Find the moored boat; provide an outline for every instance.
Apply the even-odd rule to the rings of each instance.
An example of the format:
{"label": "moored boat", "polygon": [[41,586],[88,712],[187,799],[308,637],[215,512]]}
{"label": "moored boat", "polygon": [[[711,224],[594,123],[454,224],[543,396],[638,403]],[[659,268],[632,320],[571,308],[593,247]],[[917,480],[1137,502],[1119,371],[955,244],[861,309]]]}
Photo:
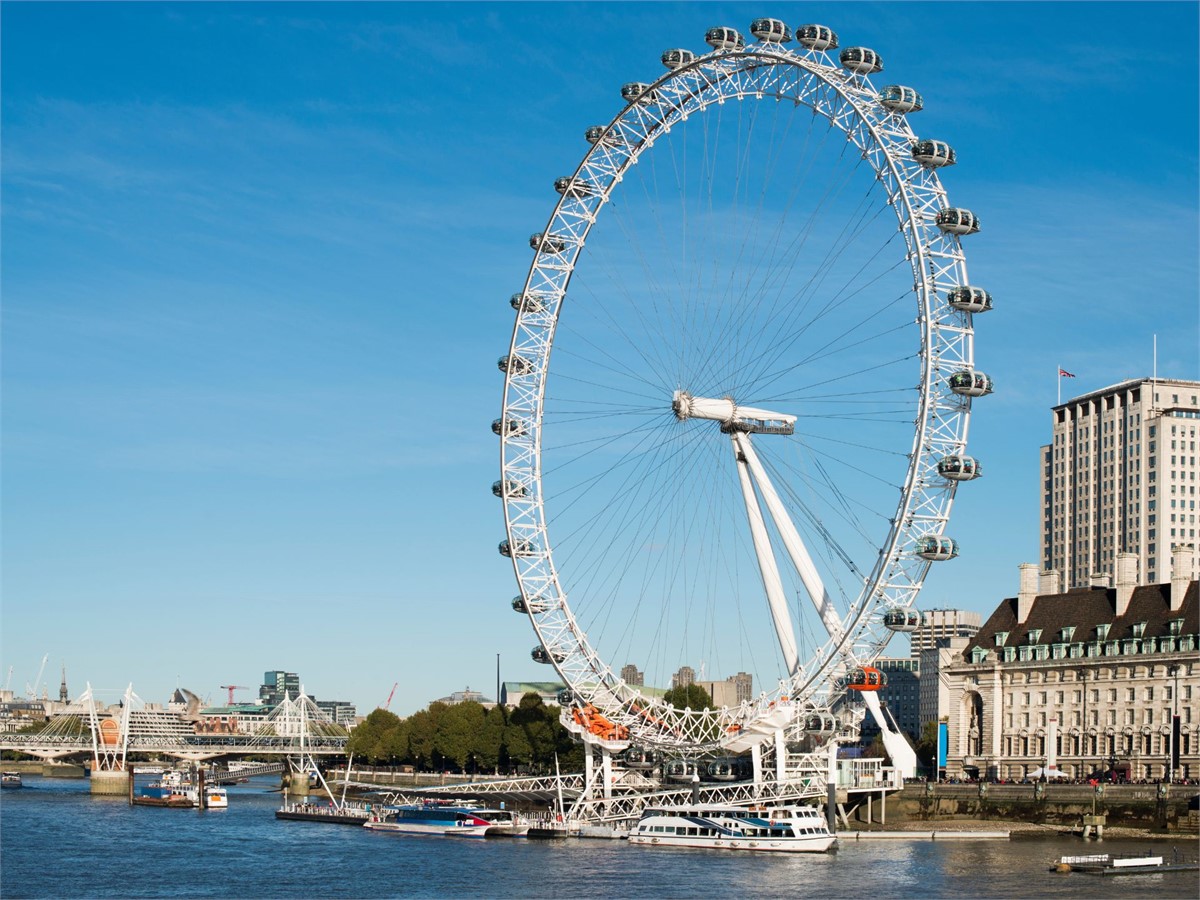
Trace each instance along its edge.
{"label": "moored boat", "polygon": [[0,787],[5,789],[20,788],[23,786],[21,773],[13,771],[7,771],[0,774]]}
{"label": "moored boat", "polygon": [[751,808],[710,804],[695,804],[688,806],[647,808],[629,834],[629,843],[649,846],[703,848],[768,852],[828,852],[837,842],[817,808],[802,805]]}
{"label": "moored boat", "polygon": [[414,834],[446,834],[449,830],[468,826],[482,826],[484,830],[492,824],[487,820],[476,815],[481,809],[450,801],[424,801],[426,802],[381,807],[374,811],[363,827],[375,830]]}
{"label": "moored boat", "polygon": [[1161,855],[1152,855],[1148,853],[1141,855],[1127,855],[1099,854],[1064,856],[1050,870],[1060,872],[1077,872],[1109,876],[1124,875],[1151,874],[1200,870],[1200,864],[1178,862],[1166,863]]}
{"label": "moored boat", "polygon": [[322,805],[309,802],[299,803],[285,803],[281,808],[275,811],[275,818],[283,820],[312,821],[333,824],[362,825],[372,816],[373,808],[369,802],[363,805],[348,803]]}

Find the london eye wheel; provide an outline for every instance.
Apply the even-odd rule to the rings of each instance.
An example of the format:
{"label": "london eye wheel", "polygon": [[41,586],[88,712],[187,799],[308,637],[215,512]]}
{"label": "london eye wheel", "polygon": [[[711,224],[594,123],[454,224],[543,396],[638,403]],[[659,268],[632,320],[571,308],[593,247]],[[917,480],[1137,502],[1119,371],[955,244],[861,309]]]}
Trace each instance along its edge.
{"label": "london eye wheel", "polygon": [[[705,752],[742,751],[833,703],[857,681],[896,631],[911,631],[920,620],[913,603],[930,566],[958,554],[946,528],[956,486],[982,472],[965,448],[972,400],[991,391],[991,380],[974,366],[972,316],[991,308],[991,295],[969,282],[960,240],[980,229],[974,213],[950,203],[937,173],[957,160],[949,143],[914,133],[909,120],[924,104],[912,87],[871,83],[884,64],[866,47],[842,47],[828,27],[758,19],[749,42],[732,27],[707,31],[708,53],[668,49],[659,78],[624,84],[612,121],[581,130],[585,152],[575,169],[552,182],[558,198],[544,227],[529,239],[533,257],[523,287],[510,298],[517,315],[508,353],[498,361],[504,376],[503,410],[492,426],[501,441],[501,475],[492,488],[503,503],[507,533],[498,550],[512,562],[519,588],[512,608],[528,617],[539,640],[531,655],[562,676],[564,722],[587,740],[614,751],[630,745]],[[664,691],[693,681],[707,687],[712,702],[701,710]]]}

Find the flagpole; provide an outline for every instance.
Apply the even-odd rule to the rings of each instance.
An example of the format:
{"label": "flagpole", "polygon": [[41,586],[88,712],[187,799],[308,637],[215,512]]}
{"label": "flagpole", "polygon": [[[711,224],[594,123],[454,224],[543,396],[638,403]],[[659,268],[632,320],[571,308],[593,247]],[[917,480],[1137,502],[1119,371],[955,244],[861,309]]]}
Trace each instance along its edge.
{"label": "flagpole", "polygon": [[1057,405],[1061,406],[1061,389],[1062,377],[1061,373],[1062,371],[1061,366],[1056,366],[1057,397]]}

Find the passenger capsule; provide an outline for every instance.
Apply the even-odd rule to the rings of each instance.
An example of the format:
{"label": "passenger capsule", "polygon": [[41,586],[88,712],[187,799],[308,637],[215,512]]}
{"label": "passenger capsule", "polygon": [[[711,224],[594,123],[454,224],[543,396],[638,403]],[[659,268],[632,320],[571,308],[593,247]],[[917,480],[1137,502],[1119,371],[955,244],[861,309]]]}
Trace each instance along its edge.
{"label": "passenger capsule", "polygon": [[958,545],[953,539],[938,535],[926,535],[918,539],[916,547],[917,555],[927,560],[934,561],[943,561],[955,558],[958,554]]}
{"label": "passenger capsule", "polygon": [[885,673],[872,666],[863,666],[855,669],[849,674],[847,686],[850,690],[865,691],[877,691],[886,686],[887,680]]}
{"label": "passenger capsule", "polygon": [[976,234],[980,229],[980,223],[978,217],[969,210],[961,208],[946,208],[938,212],[935,221],[938,228],[943,232],[958,235]]}
{"label": "passenger capsule", "polygon": [[593,186],[586,182],[577,180],[565,175],[555,180],[554,185],[555,191],[561,195],[577,198],[581,198],[594,195],[596,192]]}
{"label": "passenger capsule", "polygon": [[849,71],[862,75],[877,73],[883,70],[882,58],[874,51],[868,48],[860,47],[851,47],[842,50],[839,55],[840,64]]}
{"label": "passenger capsule", "polygon": [[836,33],[826,26],[814,24],[810,24],[797,27],[795,39],[805,46],[811,49],[821,51],[838,48],[838,38]]}
{"label": "passenger capsule", "polygon": [[706,42],[716,50],[731,51],[736,51],[744,49],[745,43],[743,36],[736,30],[728,27],[715,27],[708,30],[705,37]]}
{"label": "passenger capsule", "polygon": [[760,18],[753,21],[750,27],[751,34],[760,41],[766,43],[781,44],[790,42],[792,38],[791,31],[783,21],[771,18]]}
{"label": "passenger capsule", "polygon": [[949,455],[938,461],[937,468],[939,475],[949,480],[956,481],[968,481],[982,476],[982,466],[974,457],[963,455]]}
{"label": "passenger capsule", "polygon": [[832,715],[814,713],[806,717],[803,725],[803,729],[806,733],[816,735],[830,735],[838,730],[836,719]]}
{"label": "passenger capsule", "polygon": [[575,705],[580,698],[571,688],[563,688],[557,692],[556,698],[559,705],[565,707]]}
{"label": "passenger capsule", "polygon": [[566,656],[563,652],[556,650],[549,651],[545,648],[539,645],[534,648],[531,652],[531,658],[536,662],[544,664],[557,663],[561,663],[565,660]]}
{"label": "passenger capsule", "polygon": [[947,302],[956,309],[973,313],[979,313],[990,311],[993,307],[991,294],[980,287],[966,286],[959,286],[947,293]]}
{"label": "passenger capsule", "polygon": [[497,497],[512,497],[521,498],[527,496],[527,491],[524,485],[517,481],[513,480],[498,480],[492,483],[492,492]]}
{"label": "passenger capsule", "polygon": [[914,159],[927,168],[938,168],[957,164],[955,150],[947,143],[935,140],[920,140],[913,147],[911,152]]}
{"label": "passenger capsule", "polygon": [[621,89],[621,95],[624,100],[629,103],[638,102],[646,103],[654,100],[654,96],[649,84],[638,82],[631,82],[623,85]]}
{"label": "passenger capsule", "polygon": [[510,298],[510,304],[514,310],[521,311],[523,307],[527,312],[541,312],[545,307],[545,305],[540,297],[535,294],[515,293]]}
{"label": "passenger capsule", "polygon": [[521,375],[528,374],[533,368],[532,363],[528,360],[518,355],[503,356],[499,359],[497,364],[500,371],[515,375]]}
{"label": "passenger capsule", "polygon": [[532,542],[523,539],[512,542],[506,539],[499,544],[498,548],[500,555],[510,558],[516,556],[520,557],[532,555],[535,551]]}
{"label": "passenger capsule", "polygon": [[529,243],[531,248],[539,252],[553,254],[562,254],[566,249],[567,245],[565,240],[559,236],[552,233],[546,234],[539,232],[530,236]]}
{"label": "passenger capsule", "polygon": [[879,103],[891,112],[903,114],[923,110],[923,98],[916,90],[910,87],[895,85],[889,85],[884,87],[877,97]]}
{"label": "passenger capsule", "polygon": [[618,755],[620,762],[627,768],[645,770],[654,769],[661,761],[661,755],[658,751],[637,745],[631,745]]}
{"label": "passenger capsule", "polygon": [[527,432],[520,420],[513,418],[497,419],[493,421],[491,427],[493,432],[498,435],[507,437],[522,436]]}
{"label": "passenger capsule", "polygon": [[679,782],[691,782],[693,776],[698,774],[698,762],[690,759],[674,759],[665,764],[663,774],[669,780]]}
{"label": "passenger capsule", "polygon": [[992,393],[994,388],[993,380],[984,373],[972,370],[962,370],[952,374],[949,379],[949,385],[952,391],[963,396],[980,397]]}
{"label": "passenger capsule", "polygon": [[662,64],[669,70],[675,70],[689,64],[695,60],[696,56],[694,52],[686,49],[670,49],[663,53],[661,59]]}
{"label": "passenger capsule", "polygon": [[521,596],[517,596],[513,598],[511,605],[514,611],[521,613],[527,613],[531,612],[535,614],[547,611],[551,606],[550,602],[541,597],[532,597],[527,600]]}
{"label": "passenger capsule", "polygon": [[884,626],[893,632],[906,633],[911,633],[917,630],[923,623],[923,617],[920,611],[902,607],[895,607],[888,610],[883,617]]}

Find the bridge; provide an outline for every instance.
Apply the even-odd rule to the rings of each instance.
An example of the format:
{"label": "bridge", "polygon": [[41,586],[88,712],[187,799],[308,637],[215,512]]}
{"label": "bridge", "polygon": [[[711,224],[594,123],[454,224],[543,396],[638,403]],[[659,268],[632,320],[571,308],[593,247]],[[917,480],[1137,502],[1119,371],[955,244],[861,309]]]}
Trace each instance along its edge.
{"label": "bridge", "polygon": [[129,685],[117,709],[102,707],[89,684],[85,693],[37,732],[0,734],[0,748],[47,760],[91,757],[93,773],[126,771],[126,759],[130,753],[172,758],[197,763],[225,757],[261,756],[276,757],[292,771],[307,771],[317,768],[315,758],[344,755],[349,733],[330,719],[303,691],[294,699],[287,696],[255,725],[253,734],[197,732],[185,715],[146,707]]}

